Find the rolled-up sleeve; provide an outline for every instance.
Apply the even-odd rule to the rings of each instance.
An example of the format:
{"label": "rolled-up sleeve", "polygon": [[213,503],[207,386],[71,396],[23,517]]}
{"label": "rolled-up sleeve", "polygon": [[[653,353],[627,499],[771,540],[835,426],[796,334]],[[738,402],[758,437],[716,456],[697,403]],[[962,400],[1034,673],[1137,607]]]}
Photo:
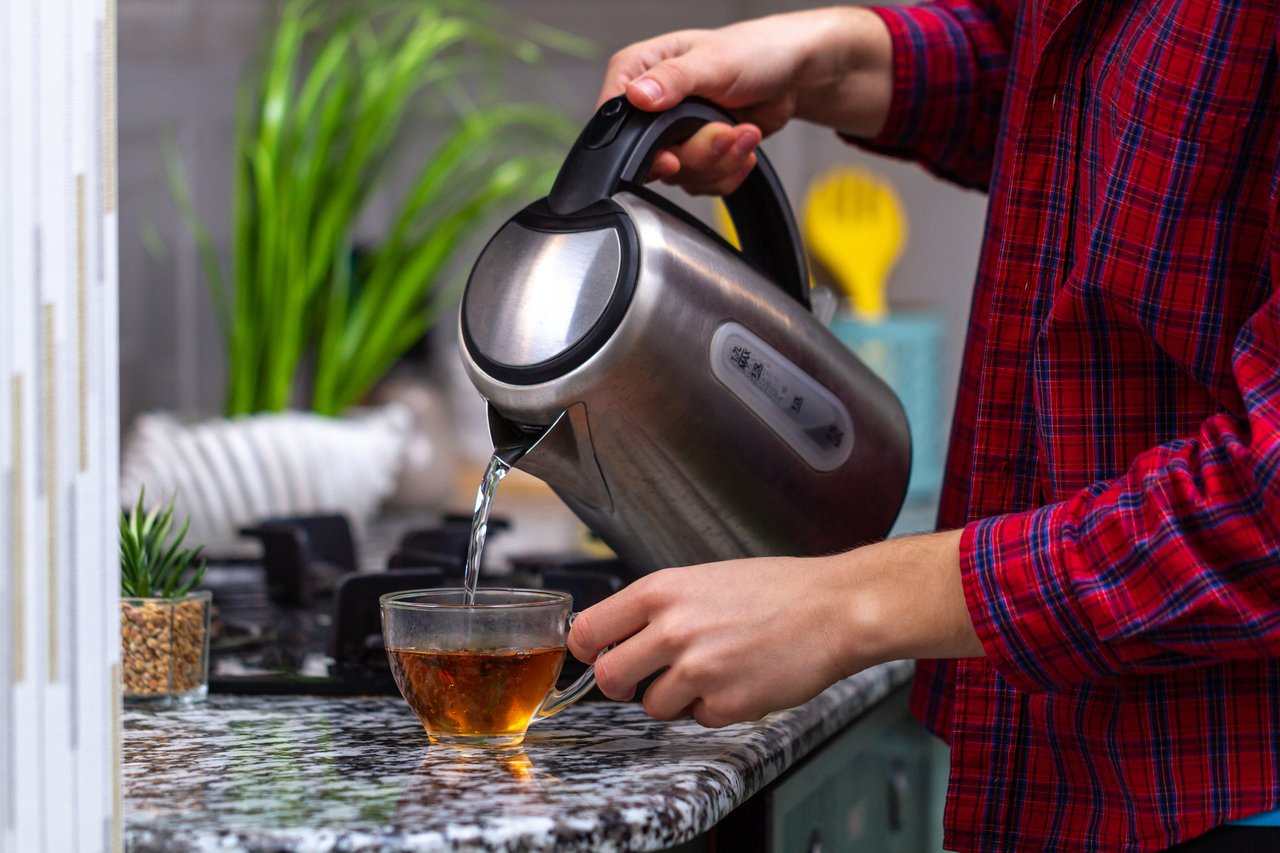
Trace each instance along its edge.
{"label": "rolled-up sleeve", "polygon": [[845,136],[846,141],[875,152],[917,161],[936,174],[961,185],[985,190],[990,180],[1007,77],[1016,3],[1011,0],[976,2],[972,0],[937,0],[914,7],[874,7],[889,28],[893,49],[893,92],[888,120],[879,135],[871,140]]}
{"label": "rolled-up sleeve", "polygon": [[1280,658],[1280,291],[1275,291],[1237,336],[1232,364],[1246,410],[1242,415],[1223,412],[1205,420],[1196,434],[1139,453],[1123,477],[1095,484],[1067,500],[1027,512],[994,517],[968,524],[961,540],[961,566],[969,611],[991,664],[1016,688],[1031,692],[1050,691],[1097,678],[1208,665],[1228,660]]}

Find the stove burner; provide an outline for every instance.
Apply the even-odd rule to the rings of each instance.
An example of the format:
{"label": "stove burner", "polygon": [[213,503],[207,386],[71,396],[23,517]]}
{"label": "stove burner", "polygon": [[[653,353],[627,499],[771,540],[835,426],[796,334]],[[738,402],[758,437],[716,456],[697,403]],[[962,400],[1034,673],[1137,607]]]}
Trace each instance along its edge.
{"label": "stove burner", "polygon": [[[216,622],[210,692],[342,695],[398,695],[383,647],[378,599],[388,592],[456,585],[461,578],[471,518],[447,517],[440,527],[415,530],[405,534],[383,573],[358,573],[354,539],[344,516],[319,516],[266,520],[242,532],[263,541],[262,561],[212,561],[203,586],[213,591]],[[600,602],[637,577],[621,561],[589,559],[577,554],[535,554],[512,558],[512,574],[497,578],[499,585],[549,589],[571,594],[578,612]],[[562,687],[577,677],[585,667],[569,656],[561,676]],[[505,519],[491,520],[491,534],[511,527]],[[482,585],[493,585],[495,578],[482,576]]]}

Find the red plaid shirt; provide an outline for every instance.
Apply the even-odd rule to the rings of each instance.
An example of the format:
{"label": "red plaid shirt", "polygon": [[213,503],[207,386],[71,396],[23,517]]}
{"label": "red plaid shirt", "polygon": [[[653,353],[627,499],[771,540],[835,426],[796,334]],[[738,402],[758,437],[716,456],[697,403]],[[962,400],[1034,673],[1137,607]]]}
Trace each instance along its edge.
{"label": "red plaid shirt", "polygon": [[967,602],[987,659],[921,663],[913,699],[916,713],[954,747],[946,822],[948,850],[1158,850],[1222,823],[1280,806],[1280,294],[1272,295],[1280,260],[1276,0],[939,0],[918,7],[879,9],[893,36],[895,83],[889,124],[868,148],[921,161],[937,174],[991,194],[939,521],[942,528],[965,526],[961,556]]}

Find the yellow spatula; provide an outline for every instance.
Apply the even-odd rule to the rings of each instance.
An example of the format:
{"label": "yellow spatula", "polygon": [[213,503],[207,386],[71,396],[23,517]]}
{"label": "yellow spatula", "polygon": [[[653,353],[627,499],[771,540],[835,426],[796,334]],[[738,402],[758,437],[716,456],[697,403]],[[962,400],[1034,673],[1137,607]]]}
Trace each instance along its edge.
{"label": "yellow spatula", "polygon": [[720,196],[713,199],[713,214],[715,218],[715,226],[718,233],[728,242],[737,249],[742,249],[734,225]]}
{"label": "yellow spatula", "polygon": [[877,319],[886,315],[885,283],[904,246],[906,226],[900,201],[890,182],[864,169],[841,167],[816,180],[811,186],[804,205],[803,228],[810,251],[827,267],[850,298],[855,314],[865,319]]}

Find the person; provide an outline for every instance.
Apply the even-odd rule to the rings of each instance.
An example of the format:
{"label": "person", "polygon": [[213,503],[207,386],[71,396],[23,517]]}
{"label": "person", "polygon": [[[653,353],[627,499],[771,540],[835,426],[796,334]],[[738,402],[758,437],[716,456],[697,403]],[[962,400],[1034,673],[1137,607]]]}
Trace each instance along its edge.
{"label": "person", "polygon": [[743,560],[655,572],[581,614],[570,635],[572,653],[595,664],[599,686],[612,699],[630,698],[641,678],[661,672],[642,698],[649,715],[721,726],[805,702],[838,679],[885,660],[916,658],[912,710],[953,748],[944,845],[958,851],[1159,850],[1193,839],[1187,849],[1280,849],[1279,828],[1217,826],[1280,807],[1280,300],[1273,285],[1280,266],[1276,2],[1212,0],[935,0],[914,7],[821,9],[663,36],[623,49],[609,63],[600,101],[624,93],[638,109],[664,109],[693,94],[715,100],[741,123],[710,125],[655,159],[651,175],[702,193],[729,193],[751,169],[759,140],[796,118],[825,125],[868,150],[915,160],[947,180],[988,191],[990,198],[936,533],[887,541],[832,556]]}

